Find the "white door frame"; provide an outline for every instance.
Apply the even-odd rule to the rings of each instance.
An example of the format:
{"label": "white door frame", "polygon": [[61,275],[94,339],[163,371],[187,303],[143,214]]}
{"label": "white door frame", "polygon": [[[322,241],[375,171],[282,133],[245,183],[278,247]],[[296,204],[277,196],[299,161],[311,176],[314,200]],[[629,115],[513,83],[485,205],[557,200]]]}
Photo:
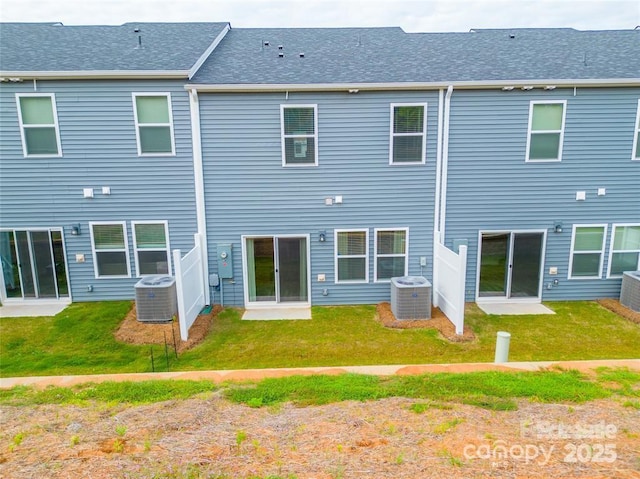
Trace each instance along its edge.
{"label": "white door frame", "polygon": [[[67,284],[67,295],[59,295],[59,286],[57,282],[57,275],[55,285],[57,298],[24,298],[24,288],[22,274],[20,274],[21,291],[23,296],[19,298],[8,298],[6,295],[3,266],[0,261],[0,300],[3,304],[10,303],[32,303],[37,302],[46,303],[59,302],[70,303],[72,299],[68,262],[64,232],[64,228],[60,227],[15,227],[13,228],[0,228],[0,232],[10,232],[14,234],[14,242],[15,240],[15,231],[26,231],[29,241],[28,245],[30,258],[32,263],[32,274],[34,274],[33,269],[33,255],[30,232],[48,232],[52,260],[55,268],[55,262],[53,258],[53,250],[51,236],[51,232],[59,232],[61,236],[64,266],[65,266],[65,273]],[[17,248],[15,252],[17,258]]]}
{"label": "white door frame", "polygon": [[[542,292],[544,277],[546,250],[547,229],[501,229],[499,230],[479,230],[478,238],[476,276],[475,299],[477,303],[505,302],[514,303],[542,303]],[[538,297],[514,298],[509,296],[511,288],[512,272],[511,266],[507,270],[507,287],[504,296],[481,297],[479,293],[482,239],[483,234],[501,234],[499,233],[510,235],[508,258],[508,264],[511,265],[513,261],[513,251],[515,234],[526,233],[542,233],[542,245],[540,253],[540,262],[538,292]]]}
{"label": "white door frame", "polygon": [[[254,309],[263,308],[294,308],[307,307],[311,306],[311,291],[310,234],[256,234],[252,235],[241,235],[242,264],[243,280],[243,291],[245,308],[250,308]],[[275,241],[278,238],[302,238],[306,239],[307,269],[307,296],[308,300],[305,302],[278,302],[279,292],[279,282],[277,277],[275,282],[276,294],[276,301],[249,301],[248,275],[247,264],[247,252],[246,243],[247,239],[254,239],[256,238],[272,238],[274,241],[274,261],[278,261],[277,256],[278,254]]]}

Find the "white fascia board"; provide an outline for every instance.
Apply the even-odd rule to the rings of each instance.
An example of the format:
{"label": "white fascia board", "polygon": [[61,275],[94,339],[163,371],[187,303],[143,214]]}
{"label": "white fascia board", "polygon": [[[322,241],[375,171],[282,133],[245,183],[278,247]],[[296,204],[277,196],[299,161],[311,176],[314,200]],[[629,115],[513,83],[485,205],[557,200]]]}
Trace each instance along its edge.
{"label": "white fascia board", "polygon": [[268,92],[295,91],[337,91],[354,89],[359,90],[379,91],[386,90],[418,90],[447,88],[450,84],[456,89],[501,88],[507,86],[513,86],[517,88],[525,85],[540,88],[550,85],[558,87],[607,87],[611,86],[626,87],[635,87],[640,86],[640,78],[631,78],[627,79],[592,79],[560,80],[556,79],[542,80],[510,80],[488,81],[438,82],[397,82],[375,83],[326,83],[304,84],[188,84],[184,87],[189,90],[197,90],[203,92],[253,92],[257,91]]}
{"label": "white fascia board", "polygon": [[210,45],[205,51],[191,68],[189,72],[188,78],[191,79],[197,72],[202,65],[226,35],[231,28],[230,24],[228,22],[222,31],[213,41]]}
{"label": "white fascia board", "polygon": [[9,81],[17,79],[22,80],[43,79],[187,79],[189,74],[189,70],[171,70],[167,71],[141,70],[122,71],[116,70],[93,70],[91,71],[0,71],[0,81]]}

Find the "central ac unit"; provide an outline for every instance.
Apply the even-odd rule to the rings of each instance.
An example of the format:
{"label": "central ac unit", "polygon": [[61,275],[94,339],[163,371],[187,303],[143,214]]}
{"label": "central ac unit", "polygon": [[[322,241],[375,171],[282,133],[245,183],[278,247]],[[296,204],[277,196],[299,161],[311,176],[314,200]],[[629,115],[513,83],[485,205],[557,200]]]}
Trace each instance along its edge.
{"label": "central ac unit", "polygon": [[425,278],[420,276],[391,277],[391,308],[394,315],[398,320],[404,320],[427,319],[431,318],[431,283]]}
{"label": "central ac unit", "polygon": [[170,322],[177,313],[177,302],[175,278],[165,275],[151,275],[143,278],[135,285],[136,297],[136,306],[137,320],[143,322]]}

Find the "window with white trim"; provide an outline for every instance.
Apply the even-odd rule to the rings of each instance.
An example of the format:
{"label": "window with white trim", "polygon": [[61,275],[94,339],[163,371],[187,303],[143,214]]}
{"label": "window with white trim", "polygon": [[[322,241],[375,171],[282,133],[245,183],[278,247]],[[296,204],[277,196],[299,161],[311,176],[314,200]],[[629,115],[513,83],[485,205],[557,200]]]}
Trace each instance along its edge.
{"label": "window with white trim", "polygon": [[95,274],[96,278],[113,277],[130,277],[129,253],[126,226],[125,222],[115,222],[111,223],[90,223],[90,228]]}
{"label": "window with white trim", "polygon": [[318,164],[318,146],[317,123],[317,105],[281,105],[281,135],[282,157],[283,166],[314,166]]}
{"label": "window with white trim", "polygon": [[355,229],[353,230],[335,230],[335,279],[336,283],[360,283],[369,281],[368,266],[369,238],[368,229]]}
{"label": "window with white trim", "polygon": [[640,224],[626,225],[614,225],[613,226],[608,273],[608,277],[621,277],[625,271],[635,271],[640,270]]}
{"label": "window with white trim", "polygon": [[607,225],[573,225],[570,259],[569,272],[569,279],[596,279],[601,278],[602,274],[603,260]]}
{"label": "window with white trim", "polygon": [[566,101],[531,101],[530,106],[528,131],[526,161],[530,161],[534,162],[539,161],[561,161],[562,155],[566,105]]}
{"label": "window with white trim", "polygon": [[49,157],[62,156],[55,98],[55,94],[16,94],[17,107],[24,157]]}
{"label": "window with white trim", "polygon": [[396,228],[392,229],[375,229],[375,252],[374,273],[375,281],[388,281],[393,277],[407,276],[408,270],[408,228]]}
{"label": "window with white trim", "polygon": [[148,222],[131,222],[132,227],[136,269],[138,276],[158,274],[170,274],[171,267],[170,260],[170,251],[168,237],[168,221]]}
{"label": "window with white trim", "polygon": [[391,111],[390,157],[390,164],[412,164],[425,162],[426,134],[426,119],[427,103],[422,104],[391,104]]}
{"label": "window with white trim", "polygon": [[632,155],[632,160],[640,160],[640,98],[638,101],[638,105],[635,123],[634,133],[634,137]]}
{"label": "window with white trim", "polygon": [[134,112],[138,153],[141,156],[145,155],[154,156],[175,154],[171,100],[170,93],[133,93]]}

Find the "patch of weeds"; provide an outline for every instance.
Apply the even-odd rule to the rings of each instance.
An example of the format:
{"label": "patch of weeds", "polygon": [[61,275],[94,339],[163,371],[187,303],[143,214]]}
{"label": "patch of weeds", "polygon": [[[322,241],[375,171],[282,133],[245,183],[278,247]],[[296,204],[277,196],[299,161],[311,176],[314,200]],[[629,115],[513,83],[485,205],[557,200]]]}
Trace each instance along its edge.
{"label": "patch of weeds", "polygon": [[444,434],[448,431],[455,427],[459,424],[463,422],[463,420],[458,418],[436,425],[433,429],[434,434]]}
{"label": "patch of weeds", "polygon": [[510,399],[507,399],[495,397],[483,397],[481,398],[474,398],[464,399],[462,402],[465,404],[474,406],[494,411],[514,411],[518,409],[516,402]]}
{"label": "patch of weeds", "polygon": [[124,450],[124,441],[120,440],[121,439],[116,439],[113,444],[113,451],[117,453],[122,453]]}
{"label": "patch of weeds", "polygon": [[404,455],[405,454],[401,453],[397,455],[395,459],[395,463],[398,465],[402,465],[404,462]]}
{"label": "patch of weeds", "polygon": [[384,427],[382,431],[383,434],[388,435],[394,435],[398,432],[398,428],[396,424],[392,422],[386,422]]}
{"label": "patch of weeds", "polygon": [[144,452],[149,452],[151,449],[151,441],[148,439],[147,438],[144,442],[143,446]]}
{"label": "patch of weeds", "polygon": [[462,460],[452,454],[449,450],[445,449],[444,449],[440,452],[440,456],[446,459],[449,464],[455,467],[462,467],[464,464]]}
{"label": "patch of weeds", "polygon": [[612,388],[608,388],[618,394],[625,396],[640,397],[640,372],[634,371],[627,368],[609,368],[603,367],[596,370],[598,382],[603,383],[615,383],[618,387]]}
{"label": "patch of weeds", "polygon": [[433,402],[427,403],[415,403],[410,406],[409,409],[417,414],[421,414],[431,409],[446,410],[450,410],[454,407],[450,405],[437,403]]}
{"label": "patch of weeds", "polygon": [[246,432],[242,430],[238,430],[236,433],[235,441],[238,454],[240,453],[242,445],[246,440],[247,436]]}
{"label": "patch of weeds", "polygon": [[72,447],[78,445],[80,442],[80,437],[77,435],[73,435],[70,440],[70,444]]}
{"label": "patch of weeds", "polygon": [[16,434],[15,434],[12,439],[11,443],[9,446],[9,451],[12,452],[21,444],[24,438],[25,434],[21,432]]}
{"label": "patch of weeds", "polygon": [[121,424],[118,424],[115,429],[116,434],[121,437],[123,437],[125,436],[127,431],[127,427]]}
{"label": "patch of weeds", "polygon": [[623,407],[629,407],[640,410],[640,401],[638,401],[628,400],[623,403]]}

